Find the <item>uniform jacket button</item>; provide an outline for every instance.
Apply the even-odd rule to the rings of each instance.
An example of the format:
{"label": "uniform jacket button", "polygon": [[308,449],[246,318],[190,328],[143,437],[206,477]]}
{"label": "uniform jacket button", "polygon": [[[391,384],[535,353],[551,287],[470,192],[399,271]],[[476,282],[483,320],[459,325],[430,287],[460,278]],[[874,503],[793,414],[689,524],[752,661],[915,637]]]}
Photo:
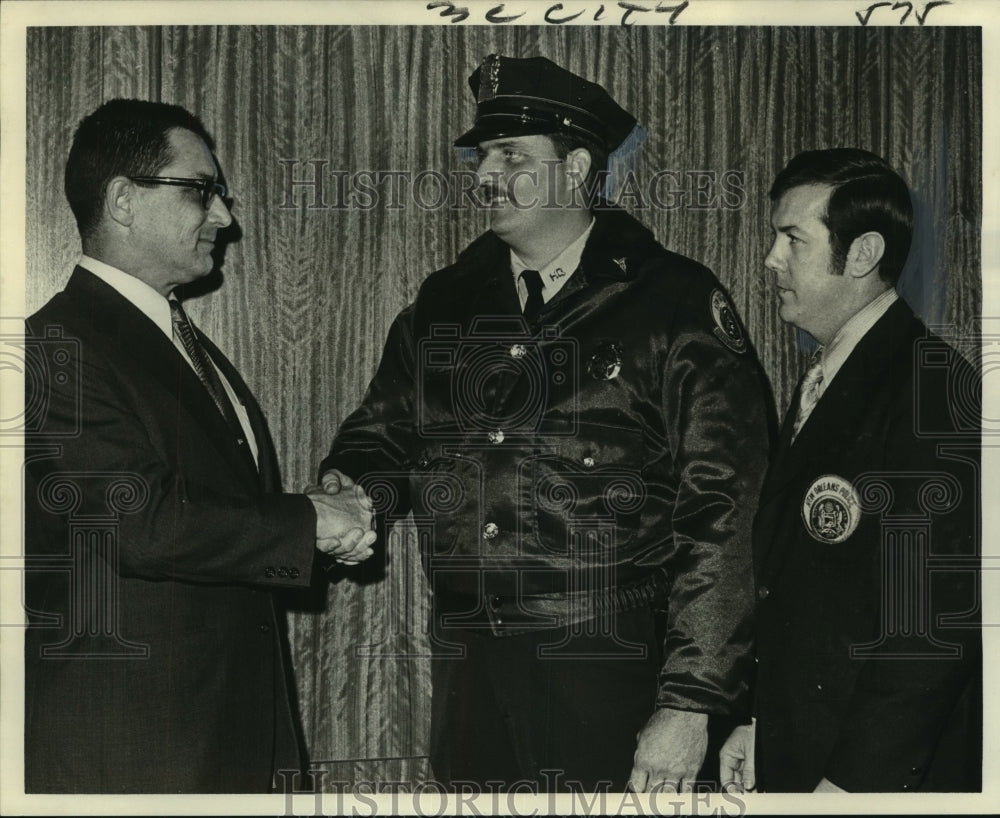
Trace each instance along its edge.
{"label": "uniform jacket button", "polygon": [[499,533],[500,529],[495,523],[490,522],[484,526],[483,535],[485,539],[490,540],[496,537]]}
{"label": "uniform jacket button", "polygon": [[503,430],[496,430],[488,432],[488,438],[491,443],[495,445],[503,442],[505,437]]}
{"label": "uniform jacket button", "polygon": [[288,569],[282,566],[277,569],[277,575],[282,578],[288,578]]}
{"label": "uniform jacket button", "polygon": [[276,573],[274,568],[270,566],[266,566],[264,572],[266,577],[271,578],[275,577]]}
{"label": "uniform jacket button", "polygon": [[762,600],[767,599],[770,595],[770,590],[767,586],[762,586],[758,591],[758,597]]}
{"label": "uniform jacket button", "polygon": [[260,632],[265,634],[270,631],[270,625],[266,623],[260,623],[258,626]]}
{"label": "uniform jacket button", "polygon": [[300,572],[298,568],[292,566],[288,572],[289,577],[293,579],[298,578]]}
{"label": "uniform jacket button", "polygon": [[593,468],[595,464],[594,457],[588,456],[583,459],[583,465],[587,468]]}

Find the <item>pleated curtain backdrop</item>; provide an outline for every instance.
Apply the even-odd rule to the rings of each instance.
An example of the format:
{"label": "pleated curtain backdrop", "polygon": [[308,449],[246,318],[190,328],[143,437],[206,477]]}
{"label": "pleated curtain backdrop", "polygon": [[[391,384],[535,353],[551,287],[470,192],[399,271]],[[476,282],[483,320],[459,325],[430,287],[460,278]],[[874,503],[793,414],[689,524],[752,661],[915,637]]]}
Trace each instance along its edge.
{"label": "pleated curtain backdrop", "polygon": [[[27,214],[26,307],[29,314],[63,286],[80,251],[75,226],[62,194],[62,171],[75,124],[104,100],[124,95],[181,104],[200,116],[214,135],[241,236],[227,248],[215,289],[188,301],[189,315],[227,352],[261,400],[280,456],[286,490],[299,490],[312,479],[339,423],[358,403],[379,359],[390,322],[430,272],[448,263],[487,223],[472,208],[419,207],[405,184],[396,207],[383,183],[373,208],[315,207],[317,189],[290,181],[324,179],[324,203],[336,203],[338,178],[361,171],[449,172],[465,168],[450,142],[470,124],[475,109],[466,78],[488,52],[520,57],[542,55],[603,85],[649,132],[634,168],[641,187],[660,170],[675,171],[659,189],[662,204],[673,186],[675,207],[643,207],[634,195],[625,202],[667,247],[706,263],[728,287],[771,380],[778,410],[783,413],[807,358],[808,346],[778,319],[776,295],[761,266],[770,241],[768,187],[776,172],[799,150],[849,144],[883,154],[912,185],[918,228],[902,291],[927,322],[969,328],[981,307],[981,38],[973,28],[440,27],[152,27],[32,28],[27,37]],[[417,781],[427,777],[430,672],[426,631],[427,592],[412,535],[398,527],[384,560],[334,575],[328,584],[290,602],[289,635],[304,733],[313,765],[329,769],[327,787],[336,781]],[[428,180],[424,203],[438,195]]]}

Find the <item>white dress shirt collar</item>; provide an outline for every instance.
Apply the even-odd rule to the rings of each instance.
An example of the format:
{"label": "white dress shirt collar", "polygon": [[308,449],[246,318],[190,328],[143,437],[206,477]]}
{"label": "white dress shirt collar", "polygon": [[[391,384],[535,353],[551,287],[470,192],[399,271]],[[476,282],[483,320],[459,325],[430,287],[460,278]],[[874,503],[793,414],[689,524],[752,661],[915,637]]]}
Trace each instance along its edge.
{"label": "white dress shirt collar", "polygon": [[[578,267],[588,238],[595,223],[593,218],[583,233],[563,250],[557,257],[539,271],[543,285],[542,294],[544,302],[548,302],[566,283]],[[510,264],[522,309],[523,309],[528,297],[526,285],[520,280],[520,274],[528,267],[512,249],[510,255]]]}
{"label": "white dress shirt collar", "polygon": [[822,354],[823,390],[824,392],[860,341],[897,300],[898,296],[894,288],[890,288],[877,297],[848,320],[838,331],[830,343],[824,349]]}
{"label": "white dress shirt collar", "polygon": [[78,264],[99,278],[114,289],[150,319],[169,339],[173,340],[173,333],[170,307],[167,299],[143,281],[108,264],[83,254]]}

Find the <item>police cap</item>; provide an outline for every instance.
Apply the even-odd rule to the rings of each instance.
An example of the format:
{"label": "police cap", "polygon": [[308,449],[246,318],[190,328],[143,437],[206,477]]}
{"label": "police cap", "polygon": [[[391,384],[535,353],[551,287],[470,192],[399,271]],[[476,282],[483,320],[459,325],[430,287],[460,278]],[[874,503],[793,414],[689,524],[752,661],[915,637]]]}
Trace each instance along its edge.
{"label": "police cap", "polygon": [[624,141],[636,124],[635,118],[619,106],[603,88],[568,71],[543,57],[513,58],[490,53],[469,79],[469,84],[477,99],[477,112],[474,126],[453,143],[458,147],[475,146],[486,140],[504,137],[563,132],[580,134],[594,140],[610,153]]}

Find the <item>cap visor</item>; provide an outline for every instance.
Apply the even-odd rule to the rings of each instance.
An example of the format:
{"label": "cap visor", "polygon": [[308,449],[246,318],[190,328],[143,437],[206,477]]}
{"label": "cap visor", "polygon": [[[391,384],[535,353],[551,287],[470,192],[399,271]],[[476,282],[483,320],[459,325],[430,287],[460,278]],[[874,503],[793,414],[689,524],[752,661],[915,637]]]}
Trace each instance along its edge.
{"label": "cap visor", "polygon": [[548,127],[537,122],[522,122],[519,117],[510,117],[508,121],[503,121],[498,117],[490,117],[491,122],[478,124],[462,135],[453,143],[455,147],[474,147],[485,141],[512,136],[521,136],[550,134],[559,130],[554,126]]}

